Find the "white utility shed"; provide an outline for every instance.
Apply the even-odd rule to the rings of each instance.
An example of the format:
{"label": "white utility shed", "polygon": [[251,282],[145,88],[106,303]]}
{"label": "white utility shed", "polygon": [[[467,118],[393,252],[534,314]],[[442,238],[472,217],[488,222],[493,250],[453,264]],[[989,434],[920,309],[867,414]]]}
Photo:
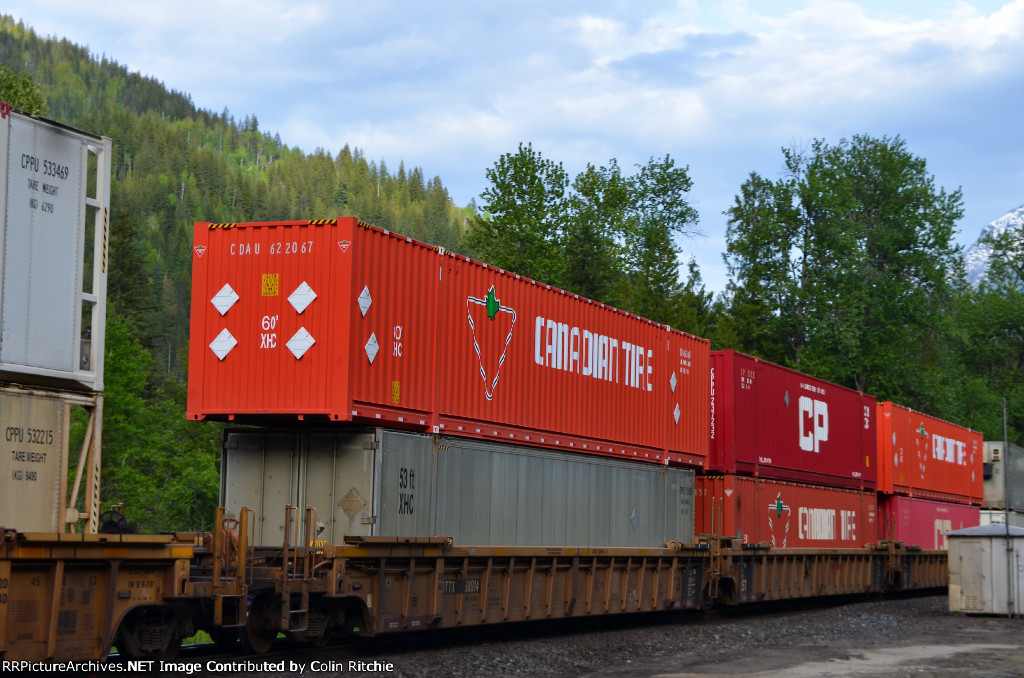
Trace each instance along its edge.
{"label": "white utility shed", "polygon": [[1021,599],[1024,594],[1024,528],[1001,525],[986,525],[947,532],[949,568],[949,611],[971,614],[1021,615],[1024,611],[1024,603]]}

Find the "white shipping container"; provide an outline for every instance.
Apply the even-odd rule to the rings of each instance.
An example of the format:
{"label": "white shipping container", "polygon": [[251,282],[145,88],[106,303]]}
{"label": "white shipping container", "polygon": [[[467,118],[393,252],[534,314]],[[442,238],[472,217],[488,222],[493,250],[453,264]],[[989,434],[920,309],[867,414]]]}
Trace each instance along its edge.
{"label": "white shipping container", "polygon": [[18,383],[96,391],[102,390],[111,140],[90,135],[35,116],[23,114],[0,102],[0,196],[4,209],[0,211],[0,378]]}
{"label": "white shipping container", "polygon": [[984,446],[984,496],[983,507],[990,509],[1004,509],[1008,505],[1010,509],[1024,512],[1024,447],[1012,443],[1008,445],[1001,441],[985,441]]}
{"label": "white shipping container", "polygon": [[1014,527],[1024,528],[1024,512],[1013,510],[1008,512],[1004,509],[982,509],[980,512],[980,525],[1003,525],[1007,524],[1007,515],[1009,518],[1009,524]]}
{"label": "white shipping container", "polygon": [[316,541],[338,544],[347,536],[449,536],[462,545],[662,547],[669,540],[688,542],[693,540],[694,473],[690,470],[459,438],[430,436],[380,429],[262,430],[230,430],[225,433],[222,463],[222,503],[236,514],[244,507],[255,510],[255,543],[269,547],[284,542],[285,506],[315,506],[322,528]]}

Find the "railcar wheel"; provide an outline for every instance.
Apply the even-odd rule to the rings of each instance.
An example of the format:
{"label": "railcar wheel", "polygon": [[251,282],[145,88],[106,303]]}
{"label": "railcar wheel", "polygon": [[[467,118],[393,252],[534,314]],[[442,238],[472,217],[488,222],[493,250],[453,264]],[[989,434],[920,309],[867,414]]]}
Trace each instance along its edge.
{"label": "railcar wheel", "polygon": [[323,633],[322,633],[311,641],[311,645],[317,649],[321,649],[329,645],[332,638],[332,634],[329,629],[325,629]]}
{"label": "railcar wheel", "polygon": [[276,626],[273,622],[274,600],[271,596],[256,596],[249,606],[245,625],[240,630],[240,638],[243,649],[252,654],[265,654],[271,649],[278,634]]}
{"label": "railcar wheel", "polygon": [[115,644],[120,655],[132,660],[156,660],[169,661],[176,657],[182,645],[182,637],[178,627],[178,617],[170,608],[140,608],[130,612],[121,624],[115,637]]}
{"label": "railcar wheel", "polygon": [[316,648],[323,648],[329,644],[333,635],[330,617],[326,609],[314,609],[310,609],[307,619],[307,628],[301,631],[288,631],[287,636],[292,642],[307,644]]}
{"label": "railcar wheel", "polygon": [[711,593],[711,584],[709,583],[702,588],[701,601],[698,609],[705,610],[711,609],[715,605],[716,599]]}

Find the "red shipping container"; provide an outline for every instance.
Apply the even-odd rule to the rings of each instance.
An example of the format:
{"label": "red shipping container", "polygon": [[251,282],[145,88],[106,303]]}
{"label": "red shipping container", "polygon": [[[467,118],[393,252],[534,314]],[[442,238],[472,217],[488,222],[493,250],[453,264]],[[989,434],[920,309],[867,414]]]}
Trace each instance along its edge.
{"label": "red shipping container", "polygon": [[983,434],[889,402],[878,403],[878,421],[879,490],[891,494],[899,494],[937,500],[981,505],[984,493],[983,462]]}
{"label": "red shipping container", "polygon": [[708,341],[348,218],[323,222],[291,222],[195,226],[188,415],[193,419],[216,417],[263,423],[273,418],[315,416],[501,440],[665,463],[702,465],[707,453]]}
{"label": "red shipping container", "polygon": [[879,538],[886,540],[903,542],[911,546],[919,546],[926,549],[948,549],[948,544],[945,532],[980,525],[980,507],[950,502],[942,502],[897,495],[881,496],[879,503]]}
{"label": "red shipping container", "polygon": [[875,443],[875,397],[868,395],[730,350],[711,352],[711,424],[708,469],[730,474],[736,473],[811,484],[859,489],[875,489],[876,483]]}
{"label": "red shipping container", "polygon": [[861,548],[868,544],[877,543],[877,500],[875,492],[832,488],[734,475],[709,475],[696,478],[695,520],[697,533],[737,537],[745,544],[767,543],[774,548]]}

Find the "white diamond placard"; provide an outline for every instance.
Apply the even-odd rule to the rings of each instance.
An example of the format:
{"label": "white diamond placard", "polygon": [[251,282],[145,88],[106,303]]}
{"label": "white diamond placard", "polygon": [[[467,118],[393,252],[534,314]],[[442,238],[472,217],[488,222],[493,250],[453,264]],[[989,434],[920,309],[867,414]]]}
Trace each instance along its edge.
{"label": "white diamond placard", "polygon": [[678,424],[681,413],[678,403],[675,406],[674,412],[673,412],[675,423]]}
{"label": "white diamond placard", "polygon": [[372,300],[368,286],[364,286],[364,288],[358,299],[358,305],[364,318],[372,303]]}
{"label": "white diamond placard", "polygon": [[304,280],[288,298],[289,302],[298,313],[302,314],[307,307],[317,298],[316,294],[308,284]]}
{"label": "white diamond placard", "polygon": [[372,364],[379,350],[379,346],[374,332],[372,333],[364,348],[370,363]]}
{"label": "white diamond placard", "polygon": [[286,345],[293,354],[296,359],[300,359],[304,354],[316,342],[304,327],[301,327],[289,340]]}
{"label": "white diamond placard", "polygon": [[229,284],[225,284],[221,289],[211,300],[212,303],[222,316],[239,300],[239,297]]}
{"label": "white diamond placard", "polygon": [[220,360],[223,360],[228,353],[236,346],[238,342],[228,330],[224,329],[209,345],[211,349]]}
{"label": "white diamond placard", "polygon": [[670,381],[671,390],[674,394],[676,388],[677,382],[676,375],[674,371],[671,376]]}

